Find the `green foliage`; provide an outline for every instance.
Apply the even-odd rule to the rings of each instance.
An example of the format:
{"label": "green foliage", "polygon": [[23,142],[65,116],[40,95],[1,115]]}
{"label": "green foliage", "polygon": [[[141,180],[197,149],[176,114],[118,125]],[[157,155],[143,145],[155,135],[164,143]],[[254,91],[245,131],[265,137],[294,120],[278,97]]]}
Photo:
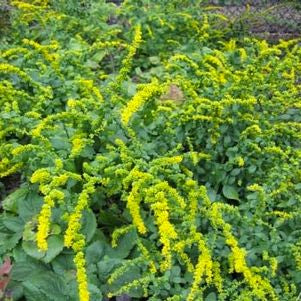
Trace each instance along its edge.
{"label": "green foliage", "polygon": [[19,172],[22,177],[22,185],[4,198],[0,215],[0,257],[12,257],[13,267],[8,290],[12,292],[14,300],[101,300],[106,296],[130,295],[135,300],[239,300],[295,300],[301,291],[300,164],[300,138],[301,104],[300,100],[301,50],[299,40],[281,41],[276,45],[250,38],[226,40],[227,35],[211,26],[218,16],[201,11],[199,1],[137,1],[127,0],[120,7],[102,1],[13,1],[11,32],[0,40],[0,179]]}

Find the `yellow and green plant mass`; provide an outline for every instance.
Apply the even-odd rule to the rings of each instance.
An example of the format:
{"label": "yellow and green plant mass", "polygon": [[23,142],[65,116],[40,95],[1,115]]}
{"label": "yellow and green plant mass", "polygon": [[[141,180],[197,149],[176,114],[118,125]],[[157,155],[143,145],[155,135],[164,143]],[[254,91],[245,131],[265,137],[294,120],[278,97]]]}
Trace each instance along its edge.
{"label": "yellow and green plant mass", "polygon": [[[224,28],[224,18],[201,8],[201,1],[177,1],[124,0],[119,6],[103,0],[71,1],[55,0],[10,2],[10,24],[0,39],[0,258],[0,269],[8,256],[13,265],[7,286],[0,286],[0,296],[3,300],[96,301],[127,295],[133,300],[167,301],[299,301],[301,291],[301,45],[298,39],[273,43],[247,36],[235,36]],[[10,190],[6,184],[17,178],[19,182]]]}

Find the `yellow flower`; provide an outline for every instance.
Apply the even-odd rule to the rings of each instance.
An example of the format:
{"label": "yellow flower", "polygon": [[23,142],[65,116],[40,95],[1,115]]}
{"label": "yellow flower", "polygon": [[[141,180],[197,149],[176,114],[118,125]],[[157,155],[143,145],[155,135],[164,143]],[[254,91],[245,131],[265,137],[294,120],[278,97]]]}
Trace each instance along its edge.
{"label": "yellow flower", "polygon": [[80,153],[83,149],[85,147],[86,143],[85,139],[80,137],[76,137],[72,139],[72,148],[70,156],[73,158],[74,157],[80,154]]}
{"label": "yellow flower", "polygon": [[84,254],[82,251],[80,251],[75,255],[74,262],[76,267],[77,273],[77,279],[79,295],[79,300],[82,301],[89,301],[90,297],[89,291],[88,290],[88,286],[86,270],[85,266],[86,264]]}
{"label": "yellow flower", "polygon": [[136,52],[142,41],[142,36],[141,25],[137,25],[135,29],[134,38],[132,44],[128,47],[129,51],[128,54],[122,62],[122,67],[116,80],[115,86],[118,86],[125,78],[131,67],[132,61],[133,58],[136,53]]}
{"label": "yellow flower", "polygon": [[245,163],[243,158],[241,157],[237,157],[236,160],[236,162],[239,167],[243,167]]}
{"label": "yellow flower", "polygon": [[139,110],[147,100],[156,94],[162,92],[162,88],[159,85],[157,80],[153,80],[153,82],[145,85],[141,90],[137,92],[134,96],[122,110],[121,113],[121,119],[122,123],[126,126],[129,122],[133,114]]}
{"label": "yellow flower", "polygon": [[189,294],[187,298],[187,301],[193,301],[195,300],[195,296],[199,288],[203,275],[207,275],[206,281],[208,284],[211,283],[212,279],[212,266],[213,264],[211,258],[210,252],[206,246],[205,241],[200,236],[199,245],[199,250],[201,254],[199,256],[198,261],[195,268],[194,273],[192,286]]}
{"label": "yellow flower", "polygon": [[90,193],[91,194],[95,191],[95,187],[94,186],[96,182],[96,178],[92,178],[88,180],[88,181],[84,186],[84,188],[80,194],[78,198],[78,201],[76,206],[73,212],[69,217],[68,226],[64,236],[64,242],[66,247],[72,247],[75,241],[81,227],[81,219],[83,210],[88,206],[88,201]]}
{"label": "yellow flower", "polygon": [[162,271],[164,271],[170,268],[172,259],[171,252],[171,240],[177,238],[177,234],[175,230],[173,225],[169,221],[169,214],[168,210],[169,210],[168,204],[164,192],[160,191],[155,196],[155,203],[151,205],[151,209],[154,210],[155,222],[159,229],[160,241],[163,245],[162,250],[162,255],[164,259],[160,266]]}
{"label": "yellow flower", "polygon": [[140,205],[141,199],[139,193],[139,189],[142,183],[141,179],[139,181],[133,184],[133,187],[127,199],[127,207],[129,210],[133,220],[133,224],[137,227],[139,233],[144,234],[148,231],[147,230],[145,226],[142,218],[140,215],[140,208],[139,203]]}
{"label": "yellow flower", "polygon": [[36,238],[37,242],[37,245],[40,250],[45,251],[48,249],[47,239],[49,232],[50,226],[51,210],[54,205],[54,201],[48,196],[47,195],[44,199],[44,203],[38,218],[38,229]]}
{"label": "yellow flower", "polygon": [[44,203],[38,217],[38,229],[36,238],[38,247],[40,250],[45,251],[48,249],[47,238],[49,234],[51,219],[51,211],[55,204],[54,200],[58,200],[60,201],[64,199],[64,194],[63,192],[56,189],[55,189],[51,191],[50,191],[49,195],[45,196],[44,201]]}
{"label": "yellow flower", "polygon": [[30,181],[32,182],[30,183],[45,183],[51,180],[51,176],[47,169],[43,168],[35,171],[31,177]]}

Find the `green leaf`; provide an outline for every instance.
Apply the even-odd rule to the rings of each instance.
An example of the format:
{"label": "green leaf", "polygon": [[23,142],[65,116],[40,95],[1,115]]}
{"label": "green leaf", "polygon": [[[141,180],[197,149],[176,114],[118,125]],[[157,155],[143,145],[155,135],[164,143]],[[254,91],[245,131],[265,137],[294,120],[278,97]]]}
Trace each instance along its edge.
{"label": "green leaf", "polygon": [[117,247],[115,248],[108,247],[106,251],[106,254],[110,257],[116,258],[120,258],[122,259],[127,257],[132,249],[136,244],[137,238],[137,234],[135,230],[133,230],[127,233],[119,239]]}
{"label": "green leaf", "polygon": [[3,238],[1,242],[0,240],[0,255],[1,255],[11,250],[16,247],[18,243],[22,236],[22,233],[16,233],[11,235],[7,234],[4,240]]}
{"label": "green leaf", "polygon": [[23,283],[24,289],[24,293],[27,301],[38,301],[45,300],[45,296],[37,286],[30,281],[27,281]]}
{"label": "green leaf", "polygon": [[66,254],[62,253],[55,257],[51,263],[53,268],[54,272],[60,275],[62,275],[67,283],[76,279],[76,269],[73,261],[74,257],[74,254]]}
{"label": "green leaf", "polygon": [[90,210],[86,210],[83,214],[83,219],[82,223],[83,223],[82,229],[82,233],[85,235],[87,243],[88,242],[92,239],[92,238],[96,230],[97,226],[96,218],[94,213]]}
{"label": "green leaf", "polygon": [[105,257],[104,259],[97,263],[98,273],[101,278],[109,276],[109,275],[113,269],[120,265],[122,262],[122,260],[117,258],[111,258]]}
{"label": "green leaf", "polygon": [[18,200],[18,213],[21,218],[26,222],[32,219],[32,217],[38,214],[43,203],[43,197],[38,194],[38,193],[34,191],[30,191],[26,196],[26,198]]}
{"label": "green leaf", "polygon": [[66,285],[63,280],[61,276],[49,271],[46,273],[42,274],[36,273],[31,277],[30,281],[35,284],[35,286],[39,288],[41,292],[47,296],[46,300],[61,301],[66,301],[70,299],[65,295],[66,287]]}
{"label": "green leaf", "polygon": [[36,259],[40,259],[44,257],[45,256],[45,252],[39,250],[35,241],[23,241],[22,244],[22,246],[27,255],[28,255]]}
{"label": "green leaf", "polygon": [[44,274],[47,270],[47,269],[44,264],[41,263],[37,261],[29,260],[25,262],[22,262],[24,261],[14,263],[13,266],[11,274],[11,278],[14,280],[19,281],[25,281],[29,278],[30,278],[33,273]]}
{"label": "green leaf", "polygon": [[89,284],[88,287],[88,289],[91,295],[90,298],[91,301],[102,301],[103,299],[102,293],[100,289],[95,285],[91,284]]}
{"label": "green leaf", "polygon": [[104,255],[105,249],[105,243],[101,241],[95,241],[95,242],[88,246],[86,250],[86,260],[88,265],[90,264],[99,262],[103,255]]}
{"label": "green leaf", "polygon": [[214,292],[210,292],[212,293],[209,293],[205,299],[205,301],[216,301],[217,299],[216,294]]}
{"label": "green leaf", "polygon": [[13,232],[18,233],[22,233],[23,231],[24,226],[24,222],[17,217],[13,216],[5,216],[2,221],[6,228]]}
{"label": "green leaf", "polygon": [[51,142],[53,147],[58,150],[70,150],[71,146],[70,142],[64,137],[63,137],[56,136],[50,139]]}
{"label": "green leaf", "polygon": [[5,211],[14,212],[12,213],[17,213],[18,206],[18,202],[19,202],[25,199],[28,193],[28,189],[23,187],[16,190],[12,193],[10,194],[3,200],[2,205]]}
{"label": "green leaf", "polygon": [[44,262],[47,263],[51,262],[58,254],[60,254],[64,247],[64,241],[63,236],[57,235],[53,235],[49,237],[47,241],[48,243],[48,249],[44,258],[43,259]]}
{"label": "green leaf", "polygon": [[238,201],[240,200],[238,194],[237,189],[233,186],[232,186],[227,185],[223,186],[223,194],[227,199],[238,200]]}

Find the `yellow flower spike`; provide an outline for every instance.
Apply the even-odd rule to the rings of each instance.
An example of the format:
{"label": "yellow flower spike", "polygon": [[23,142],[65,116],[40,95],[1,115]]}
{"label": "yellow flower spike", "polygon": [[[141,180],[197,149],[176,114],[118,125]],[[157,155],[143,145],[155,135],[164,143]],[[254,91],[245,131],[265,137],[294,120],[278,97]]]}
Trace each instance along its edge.
{"label": "yellow flower spike", "polygon": [[90,178],[86,184],[85,184],[83,189],[78,198],[78,201],[76,206],[74,210],[69,217],[68,226],[64,236],[64,243],[66,247],[72,247],[72,246],[75,241],[81,227],[81,223],[82,213],[84,209],[88,206],[88,201],[90,193],[91,194],[95,191],[95,187],[94,186],[97,181],[98,180],[94,178]]}
{"label": "yellow flower spike", "polygon": [[179,241],[173,246],[173,250],[178,253],[178,254],[183,261],[186,265],[187,267],[187,271],[190,271],[188,272],[193,273],[194,269],[194,267],[192,263],[191,262],[190,257],[186,254],[184,250],[186,246],[186,245],[185,241]]}
{"label": "yellow flower spike", "polygon": [[193,301],[195,300],[195,296],[198,290],[203,276],[205,275],[207,276],[206,281],[209,285],[211,283],[212,279],[212,267],[213,265],[210,253],[203,239],[201,238],[200,237],[199,244],[199,250],[201,254],[199,255],[198,262],[195,268],[194,273],[192,286],[189,294],[187,298],[187,301]]}
{"label": "yellow flower spike", "polygon": [[129,50],[128,55],[123,59],[122,63],[122,67],[116,80],[116,84],[117,86],[125,79],[127,74],[130,70],[132,63],[133,58],[137,51],[142,41],[142,34],[141,25],[137,25],[135,29],[133,42],[132,43],[128,48]]}
{"label": "yellow flower spike", "polygon": [[12,166],[10,166],[11,164],[8,158],[3,158],[0,162],[0,178],[2,178],[15,173],[17,171],[23,166],[23,163],[19,163],[15,164]]}
{"label": "yellow flower spike", "polygon": [[[58,200],[59,202],[63,200],[65,196],[63,192],[56,189],[50,190],[50,186],[45,186],[40,187],[41,191],[49,193],[49,195],[44,196],[44,203],[38,217],[38,229],[36,239],[38,248],[43,251],[46,251],[48,247],[47,242],[47,238],[49,234],[50,229],[51,217],[51,213],[52,209],[55,205],[55,200]],[[46,187],[46,190],[42,189]],[[43,181],[43,177],[41,180]]]}
{"label": "yellow flower spike", "polygon": [[124,126],[127,126],[134,113],[138,111],[144,104],[147,100],[154,96],[154,95],[162,93],[162,88],[159,84],[157,80],[152,80],[154,81],[150,83],[145,85],[142,89],[137,92],[134,96],[126,105],[122,110],[121,113],[121,120]]}
{"label": "yellow flower spike", "polygon": [[243,167],[245,163],[243,158],[241,157],[237,157],[235,160],[236,164],[240,167]]}
{"label": "yellow flower spike", "polygon": [[120,236],[121,236],[127,233],[133,229],[134,229],[134,226],[132,225],[127,225],[129,226],[120,227],[122,228],[117,228],[112,234],[112,243],[111,243],[113,248],[117,247],[117,242]]}
{"label": "yellow flower spike", "polygon": [[44,199],[44,203],[38,218],[38,228],[36,237],[37,243],[38,248],[43,251],[47,251],[48,247],[47,241],[48,233],[49,235],[50,225],[51,211],[54,206],[54,201],[48,196],[47,195]]}
{"label": "yellow flower spike", "polygon": [[155,203],[151,205],[151,209],[154,210],[155,222],[159,229],[160,241],[163,245],[162,250],[162,256],[164,257],[164,261],[160,264],[161,271],[165,271],[171,267],[171,262],[172,258],[171,253],[171,240],[177,238],[177,234],[175,230],[173,225],[169,221],[169,209],[167,200],[165,196],[164,192],[160,191],[155,196]]}
{"label": "yellow flower spike", "polygon": [[140,187],[144,180],[139,180],[138,182],[134,182],[133,187],[127,199],[127,207],[129,210],[133,220],[133,224],[136,226],[139,233],[144,234],[148,231],[147,230],[145,226],[142,218],[140,214],[140,208],[139,203],[140,205],[141,200],[139,192]]}
{"label": "yellow flower spike", "polygon": [[14,66],[9,64],[4,63],[0,63],[0,72],[7,73],[12,73],[16,74],[26,81],[28,82],[32,82],[31,78],[27,75],[28,74],[17,67]]}
{"label": "yellow flower spike", "polygon": [[50,181],[51,180],[51,176],[48,170],[44,168],[40,169],[39,169],[34,172],[30,179],[31,183],[45,183]]}
{"label": "yellow flower spike", "polygon": [[223,292],[223,279],[220,272],[220,264],[217,262],[213,262],[212,270],[213,274],[213,282],[215,286],[216,287],[218,292],[221,293]]}
{"label": "yellow flower spike", "polygon": [[90,295],[88,289],[88,285],[86,269],[85,267],[86,265],[84,254],[81,250],[75,255],[74,262],[76,267],[77,273],[77,279],[79,295],[79,300],[82,301],[89,301],[90,297]]}
{"label": "yellow flower spike", "polygon": [[80,154],[80,153],[86,145],[87,141],[85,138],[78,136],[76,136],[72,138],[72,148],[70,156],[71,158],[75,157]]}
{"label": "yellow flower spike", "polygon": [[214,228],[221,228],[225,237],[227,245],[230,247],[231,251],[229,258],[230,272],[234,272],[240,273],[243,275],[246,282],[252,290],[253,294],[260,299],[266,300],[267,296],[269,296],[271,300],[275,301],[279,300],[276,295],[274,290],[268,279],[264,278],[257,274],[249,268],[246,262],[246,251],[242,248],[240,248],[237,241],[231,232],[231,225],[230,225],[224,221],[221,212],[220,212],[222,208],[225,208],[225,205],[221,203],[216,202],[211,205],[209,211],[210,220]]}
{"label": "yellow flower spike", "polygon": [[169,157],[165,157],[153,160],[152,163],[157,164],[161,166],[168,165],[172,165],[181,163],[183,159],[183,156],[177,155],[179,156]]}

